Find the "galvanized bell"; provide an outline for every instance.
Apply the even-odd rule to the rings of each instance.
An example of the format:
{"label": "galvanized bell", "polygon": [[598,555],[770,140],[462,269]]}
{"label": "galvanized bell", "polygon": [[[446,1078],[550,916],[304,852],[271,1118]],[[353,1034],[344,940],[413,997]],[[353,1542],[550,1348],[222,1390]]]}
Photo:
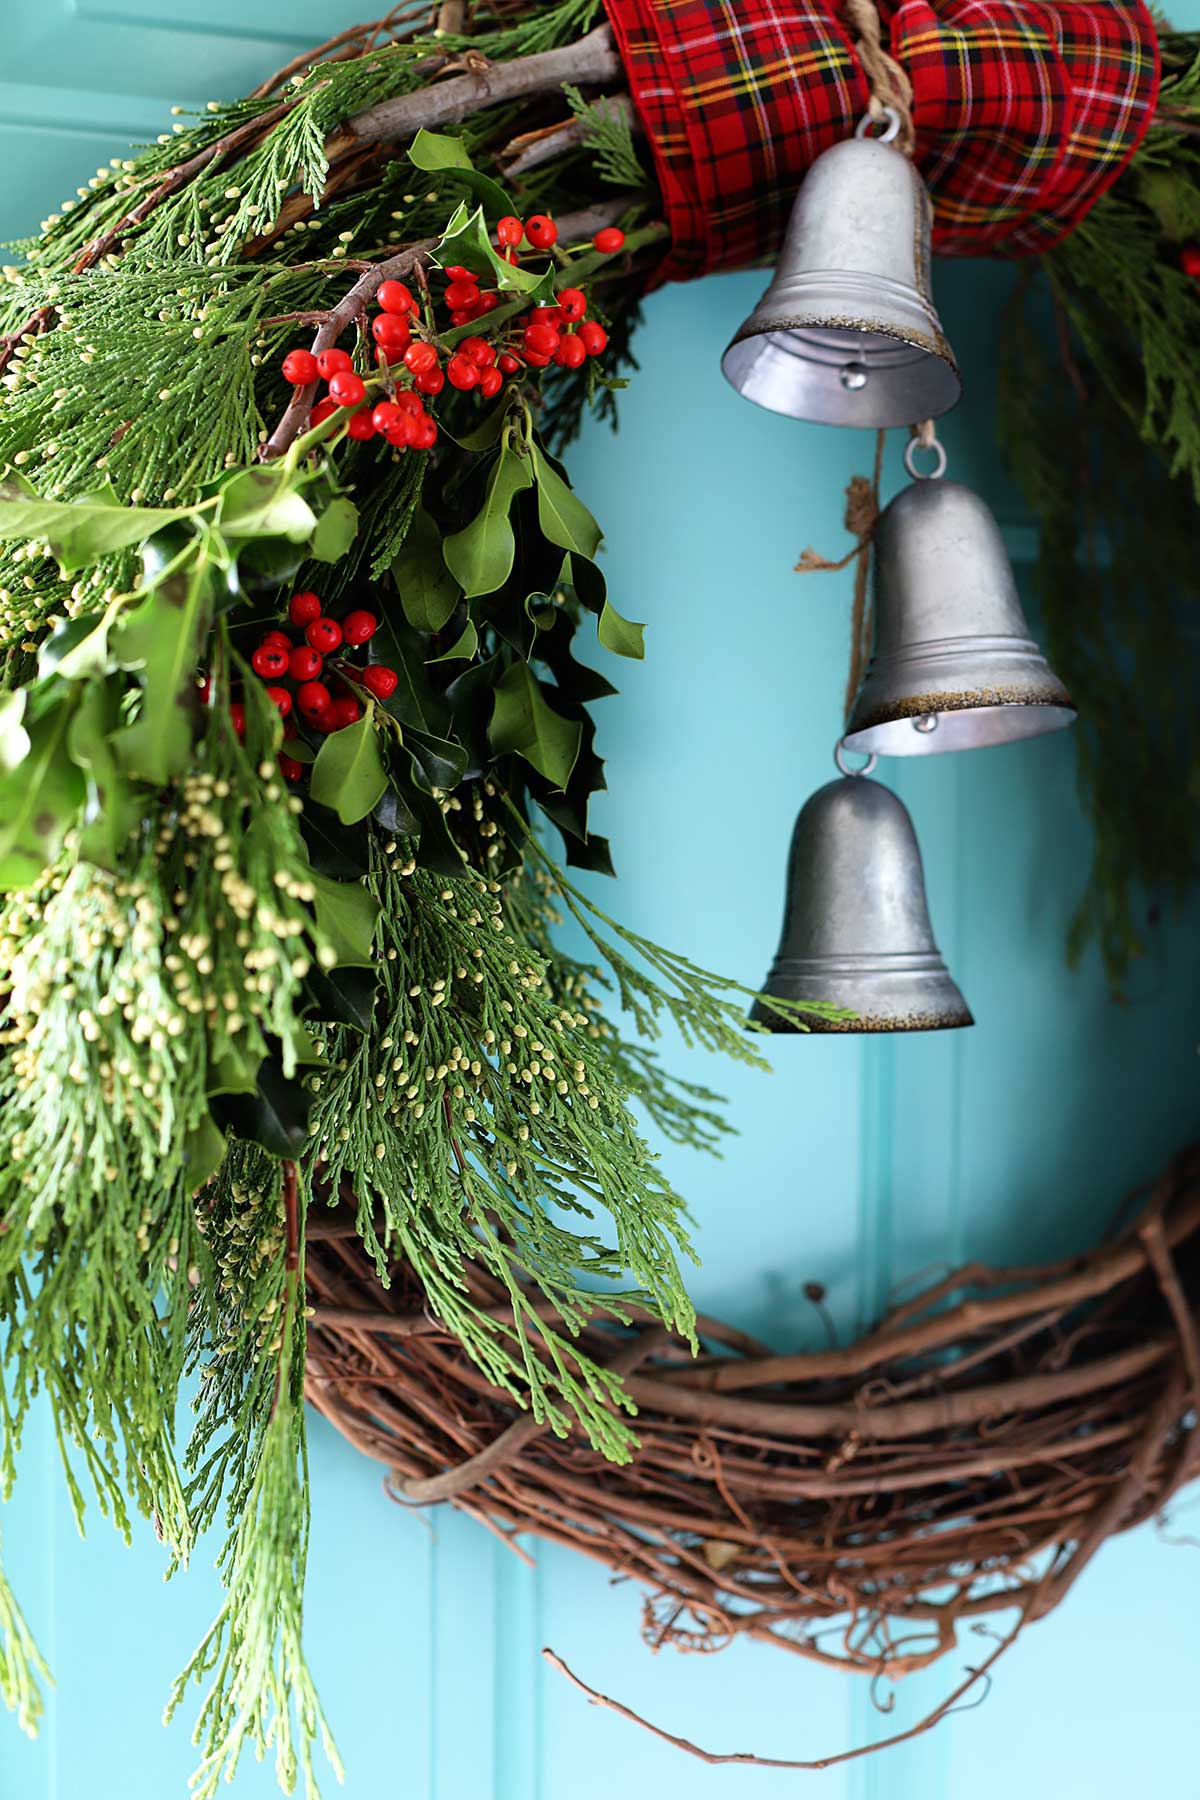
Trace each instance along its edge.
{"label": "galvanized bell", "polygon": [[943,414],[958,401],[962,383],[933,305],[929,277],[932,209],[923,180],[911,161],[890,143],[900,123],[893,111],[884,137],[865,137],[863,120],[855,137],[825,150],[810,167],[794,205],[780,258],[771,284],[726,351],[721,365],[728,380],[747,398],[775,412],[817,423],[882,428],[911,424]]}
{"label": "galvanized bell", "polygon": [[[921,857],[910,816],[895,793],[859,773],[836,780],[813,794],[800,811],[791,841],[782,939],[764,994],[793,1002],[822,1001],[853,1011],[854,1019],[838,1023],[811,1016],[806,1022],[814,1032],[872,1032],[917,1031],[972,1025],[973,1019],[936,946],[928,914]],[[772,1032],[794,1032],[798,1027],[759,1000],[754,1004],[751,1019]]]}
{"label": "galvanized bell", "polygon": [[879,516],[874,533],[874,644],[846,729],[847,749],[890,756],[927,754],[999,744],[1052,731],[1070,724],[1077,715],[1069,695],[1030,635],[998,524],[986,504],[968,488],[950,481],[923,478],[902,491]]}

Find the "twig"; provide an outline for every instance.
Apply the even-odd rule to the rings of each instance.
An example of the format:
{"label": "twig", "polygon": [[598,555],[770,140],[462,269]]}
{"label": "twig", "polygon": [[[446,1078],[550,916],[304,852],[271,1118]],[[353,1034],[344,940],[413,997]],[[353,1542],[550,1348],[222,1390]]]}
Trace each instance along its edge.
{"label": "twig", "polygon": [[812,1771],[833,1767],[911,1740],[930,1730],[960,1704],[968,1693],[987,1678],[991,1669],[1016,1639],[1025,1622],[1024,1613],[978,1668],[969,1669],[966,1677],[947,1698],[913,1727],[868,1744],[815,1759],[784,1759],[759,1756],[749,1752],[720,1753],[708,1751],[689,1740],[656,1725],[621,1702],[587,1685],[549,1646],[542,1649],[543,1658],[597,1706],[611,1711],[657,1738],[709,1765],[735,1764],[765,1768]]}
{"label": "twig", "polygon": [[630,96],[623,92],[615,92],[592,102],[584,115],[573,115],[565,121],[539,130],[524,133],[512,139],[499,154],[498,160],[507,177],[515,179],[583,144],[587,138],[592,114],[604,113],[622,121],[632,132],[640,129]]}
{"label": "twig", "polygon": [[290,1332],[299,1280],[300,1260],[300,1238],[297,1165],[294,1160],[288,1159],[282,1162],[281,1183],[285,1224],[283,1309],[281,1325],[281,1350],[276,1369],[275,1391],[272,1406],[272,1418],[278,1409],[282,1397],[285,1365],[290,1365],[289,1350]]}
{"label": "twig", "polygon": [[619,80],[624,69],[607,26],[600,26],[575,43],[507,62],[495,63],[429,88],[381,102],[346,122],[346,131],[361,142],[375,142],[412,136],[419,128],[434,129],[463,119],[483,108],[557,89],[563,82],[597,84]]}

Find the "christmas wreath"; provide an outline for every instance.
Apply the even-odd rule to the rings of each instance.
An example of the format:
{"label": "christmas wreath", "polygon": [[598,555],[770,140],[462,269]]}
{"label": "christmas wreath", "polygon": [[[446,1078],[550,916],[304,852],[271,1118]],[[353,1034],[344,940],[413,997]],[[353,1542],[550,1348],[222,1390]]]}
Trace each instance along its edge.
{"label": "christmas wreath", "polygon": [[[688,1249],[681,1203],[638,1132],[633,1101],[670,1140],[713,1149],[724,1127],[716,1099],[664,1072],[651,1045],[664,1019],[704,1046],[753,1063],[744,992],[617,924],[567,872],[612,869],[587,809],[603,778],[591,706],[614,689],[576,649],[591,627],[608,656],[640,658],[643,632],[606,594],[596,524],[560,459],[584,409],[613,414],[642,294],[655,282],[769,258],[804,166],[867,111],[880,48],[860,7],[746,5],[733,35],[714,32],[710,8],[576,0],[400,6],[95,174],[6,268],[0,299],[0,888],[0,1303],[5,1321],[4,1486],[35,1394],[48,1397],[77,1514],[88,1491],[126,1534],[135,1512],[153,1518],[175,1562],[223,1515],[225,1605],[175,1690],[202,1682],[198,1794],[211,1795],[247,1745],[272,1751],[285,1789],[329,1736],[303,1660],[305,1219],[337,1206],[379,1283],[398,1269],[478,1378],[559,1438],[575,1431],[616,1464],[636,1454],[622,1362],[594,1354],[594,1321],[649,1315],[694,1345],[697,1329],[675,1259]],[[1196,585],[1190,516],[1169,476],[1200,490],[1197,255],[1200,44],[1156,31],[1142,8],[908,4],[883,11],[947,252],[1022,254],[1045,278],[1014,306],[1050,304],[1054,333],[1013,328],[1004,386],[1005,435],[1043,528],[1039,573],[1053,656],[1081,708],[1081,776],[1097,822],[1097,865],[1075,932],[1099,936],[1115,978],[1139,947],[1141,893],[1182,892],[1196,875],[1197,748],[1181,622]],[[0,1578],[0,1687],[27,1727],[37,1723],[41,1657]],[[177,1450],[175,1404],[187,1374],[200,1376],[193,1435]],[[565,914],[587,935],[595,962],[564,955],[553,934]],[[1187,779],[1147,784],[1166,742]]]}

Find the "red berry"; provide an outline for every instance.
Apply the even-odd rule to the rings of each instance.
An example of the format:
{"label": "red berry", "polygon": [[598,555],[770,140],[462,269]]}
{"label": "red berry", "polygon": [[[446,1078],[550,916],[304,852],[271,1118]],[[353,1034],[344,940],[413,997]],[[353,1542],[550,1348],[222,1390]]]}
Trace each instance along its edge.
{"label": "red berry", "polygon": [[280,772],[287,781],[298,781],[303,776],[303,765],[291,756],[280,752],[277,758],[278,765]]}
{"label": "red berry", "polygon": [[324,683],[316,680],[308,680],[299,686],[296,696],[296,704],[299,711],[308,718],[315,718],[328,711],[331,701],[329,690]]}
{"label": "red berry", "polygon": [[433,396],[439,393],[445,385],[445,373],[439,368],[435,367],[416,375],[413,386],[422,394],[428,396]]}
{"label": "red berry", "polygon": [[288,674],[291,679],[299,683],[310,683],[320,674],[323,664],[323,659],[319,652],[306,644],[293,649],[289,658]]}
{"label": "red berry", "polygon": [[606,227],[597,232],[593,239],[594,248],[599,252],[606,255],[615,253],[623,247],[625,242],[625,233],[617,227]]}
{"label": "red berry", "polygon": [[350,696],[333,700],[330,710],[330,729],[336,730],[357,722],[362,716],[361,709],[357,701]]}
{"label": "red berry", "polygon": [[495,353],[492,345],[483,337],[473,336],[462,341],[458,347],[458,354],[467,357],[481,369],[487,369],[495,360]]}
{"label": "red berry", "polygon": [[329,384],[330,396],[342,407],[358,406],[365,397],[365,386],[360,376],[352,370],[340,372],[333,377]]}
{"label": "red berry", "polygon": [[414,415],[397,408],[396,413],[383,434],[390,445],[394,448],[405,448],[413,443],[416,424]]}
{"label": "red berry", "polygon": [[386,314],[402,315],[414,312],[416,308],[416,303],[411,292],[405,284],[394,279],[384,280],[377,292],[376,301]]}
{"label": "red berry", "polygon": [[312,591],[307,590],[294,593],[289,602],[288,615],[292,624],[303,627],[322,614],[322,604],[320,598]]}
{"label": "red berry", "polygon": [[305,631],[305,637],[308,644],[312,649],[323,655],[330,654],[338,648],[342,641],[342,629],[333,619],[322,616],[309,623]]}
{"label": "red berry", "polygon": [[565,322],[573,323],[583,318],[587,308],[587,299],[582,290],[572,287],[565,287],[558,292],[557,299],[558,308]]}
{"label": "red berry", "polygon": [[463,265],[447,265],[443,271],[444,276],[448,282],[462,281],[477,283],[479,278],[473,271]]}
{"label": "red berry", "polygon": [[500,303],[500,295],[493,291],[482,292],[479,299],[473,310],[477,317],[485,315],[495,309]]}
{"label": "red berry", "polygon": [[371,415],[373,426],[376,431],[385,435],[402,413],[403,409],[396,403],[390,400],[382,400],[375,407]]}
{"label": "red berry", "polygon": [[553,360],[559,365],[571,369],[579,368],[586,359],[587,353],[583,343],[578,335],[572,334],[563,338]]}
{"label": "red berry", "polygon": [[492,398],[500,391],[504,383],[504,375],[498,367],[491,367],[484,370],[479,383],[480,391],[485,398]]}
{"label": "red berry", "polygon": [[412,343],[403,358],[406,367],[416,376],[436,368],[438,361],[437,351],[432,344],[425,342]]}
{"label": "red berry", "polygon": [[418,394],[411,390],[400,390],[396,396],[396,404],[400,411],[408,413],[415,417],[423,414],[424,409]]}
{"label": "red berry", "polygon": [[406,319],[397,315],[385,312],[377,315],[372,322],[371,329],[374,340],[385,353],[390,361],[399,361],[411,342],[410,328]]}
{"label": "red berry", "polygon": [[251,666],[256,673],[265,679],[276,679],[286,674],[289,662],[289,652],[276,645],[261,645],[251,654]]}
{"label": "red berry", "polygon": [[286,633],[279,629],[271,629],[264,633],[260,639],[260,646],[275,646],[288,653],[292,647],[292,640]]}
{"label": "red berry", "polygon": [[539,355],[552,356],[558,347],[560,340],[558,329],[548,324],[534,323],[525,328],[523,339],[526,349]]}
{"label": "red berry", "polygon": [[292,696],[287,690],[276,685],[270,685],[265,690],[267,695],[278,710],[281,717],[286,718],[292,709]]}
{"label": "red berry", "polygon": [[1184,274],[1194,279],[1200,279],[1200,244],[1193,244],[1185,247],[1180,254],[1180,266]]}
{"label": "red berry", "polygon": [[359,441],[367,441],[374,437],[376,430],[370,411],[365,409],[352,416],[347,425],[347,434],[349,438]]}
{"label": "red berry", "polygon": [[337,374],[351,369],[352,365],[350,355],[342,349],[334,347],[323,350],[316,357],[320,377],[327,381]]}
{"label": "red berry", "polygon": [[338,411],[337,403],[327,396],[321,400],[313,407],[310,417],[310,426],[315,428],[323,423]]}
{"label": "red berry", "polygon": [[451,357],[446,369],[447,377],[452,385],[461,390],[469,390],[478,385],[481,372],[469,358],[457,353]]}
{"label": "red berry", "polygon": [[516,373],[521,366],[520,358],[507,350],[498,357],[497,367],[505,375],[511,375]]}
{"label": "red berry", "polygon": [[436,441],[438,433],[435,421],[426,414],[420,420],[415,422],[415,429],[412,442],[415,448],[423,450],[430,449]]}
{"label": "red berry", "polygon": [[393,694],[398,684],[398,675],[392,668],[380,664],[371,664],[362,672],[361,682],[368,692],[377,698],[386,700]]}
{"label": "red berry", "polygon": [[520,219],[512,215],[506,215],[499,219],[496,226],[496,239],[502,245],[512,247],[519,245],[525,234],[525,227]]}
{"label": "red berry", "polygon": [[525,354],[525,360],[528,366],[534,368],[546,368],[549,364],[552,357],[548,354],[542,354],[528,349]]}
{"label": "red berry", "polygon": [[366,609],[356,609],[348,613],[342,621],[343,641],[350,646],[358,646],[368,641],[374,634],[378,627],[378,617]]}
{"label": "red berry", "polygon": [[525,235],[529,243],[536,249],[549,249],[557,242],[558,230],[552,219],[542,214],[533,214],[525,221]]}
{"label": "red berry", "polygon": [[285,380],[294,385],[301,386],[309,384],[318,378],[319,370],[316,356],[310,351],[303,349],[294,349],[285,356],[282,366],[282,372]]}
{"label": "red berry", "polygon": [[235,734],[240,741],[244,741],[246,721],[245,716],[245,706],[239,702],[235,702],[230,705],[230,716]]}
{"label": "red berry", "polygon": [[479,298],[479,289],[476,279],[452,281],[445,291],[445,303],[452,309],[467,307]]}
{"label": "red berry", "polygon": [[597,321],[583,321],[577,335],[588,356],[596,356],[602,353],[608,342],[608,333]]}
{"label": "red berry", "polygon": [[475,315],[472,310],[464,308],[452,311],[450,315],[450,326],[455,329],[472,323]]}

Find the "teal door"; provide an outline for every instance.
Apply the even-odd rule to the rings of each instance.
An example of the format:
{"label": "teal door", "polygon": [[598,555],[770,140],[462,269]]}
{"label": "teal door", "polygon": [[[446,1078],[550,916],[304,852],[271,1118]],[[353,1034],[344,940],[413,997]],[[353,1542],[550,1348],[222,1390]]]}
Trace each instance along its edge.
{"label": "teal door", "polygon": [[[835,1752],[916,1719],[986,1647],[973,1641],[880,1716],[866,1684],[746,1643],[711,1657],[654,1656],[639,1642],[639,1596],[592,1564],[543,1547],[532,1569],[458,1515],[403,1513],[384,1496],[378,1472],[314,1419],[311,1451],[315,1509],[307,1622],[310,1655],[347,1764],[348,1800],[610,1800],[614,1792],[761,1800],[819,1789],[823,1800],[997,1800],[1018,1790],[1039,1800],[1200,1794],[1194,1747],[1200,1554],[1147,1528],[1106,1548],[1058,1615],[1031,1630],[1000,1668],[985,1704],[898,1750],[815,1777],[700,1765],[586,1704],[538,1656],[550,1644],[587,1680],[708,1748],[805,1757]],[[787,1347],[815,1341],[805,1281],[823,1281],[843,1332],[870,1315],[905,1274],[971,1255],[1025,1261],[1090,1242],[1124,1191],[1197,1131],[1198,911],[1159,932],[1126,1006],[1112,1005],[1095,962],[1068,974],[1062,950],[1066,921],[1089,867],[1089,833],[1077,809],[1069,732],[1024,745],[897,767],[887,773],[916,819],[939,942],[978,1019],[974,1031],[905,1039],[776,1040],[773,1077],[714,1068],[676,1048],[677,1067],[726,1091],[739,1134],[723,1164],[674,1153],[672,1170],[699,1223],[698,1302]],[[802,799],[831,776],[848,644],[848,580],[791,573],[805,544],[839,554],[843,488],[867,452],[855,436],[794,425],[744,404],[721,380],[718,355],[761,285],[750,275],[664,292],[651,300],[618,436],[591,429],[571,456],[574,478],[610,531],[606,570],[623,612],[649,622],[648,655],[603,712],[610,792],[600,824],[616,844],[621,917],[706,964],[757,982],[776,944],[788,831]],[[3,1517],[8,1564],[59,1680],[41,1740],[30,1745],[0,1718],[0,1800],[165,1800],[184,1793],[192,1756],[185,1725],[158,1722],[170,1682],[216,1608],[217,1582],[204,1560],[165,1590],[152,1536],[124,1551],[100,1519],[85,1545],[75,1537],[48,1435],[27,1442],[17,1495]],[[169,105],[246,91],[270,68],[357,18],[359,0],[8,0],[0,72],[1,232],[26,231],[125,143],[169,128]],[[940,266],[939,307],[966,374],[968,395],[943,432],[954,472],[997,507],[1018,567],[1031,551],[1030,530],[998,472],[993,424],[994,332],[1009,278],[998,265]],[[247,1766],[234,1792],[273,1793],[269,1771]],[[688,728],[665,730],[659,702],[668,690]],[[1174,22],[1200,26],[1200,0],[1185,0]],[[1186,1496],[1170,1534],[1189,1536]]]}

